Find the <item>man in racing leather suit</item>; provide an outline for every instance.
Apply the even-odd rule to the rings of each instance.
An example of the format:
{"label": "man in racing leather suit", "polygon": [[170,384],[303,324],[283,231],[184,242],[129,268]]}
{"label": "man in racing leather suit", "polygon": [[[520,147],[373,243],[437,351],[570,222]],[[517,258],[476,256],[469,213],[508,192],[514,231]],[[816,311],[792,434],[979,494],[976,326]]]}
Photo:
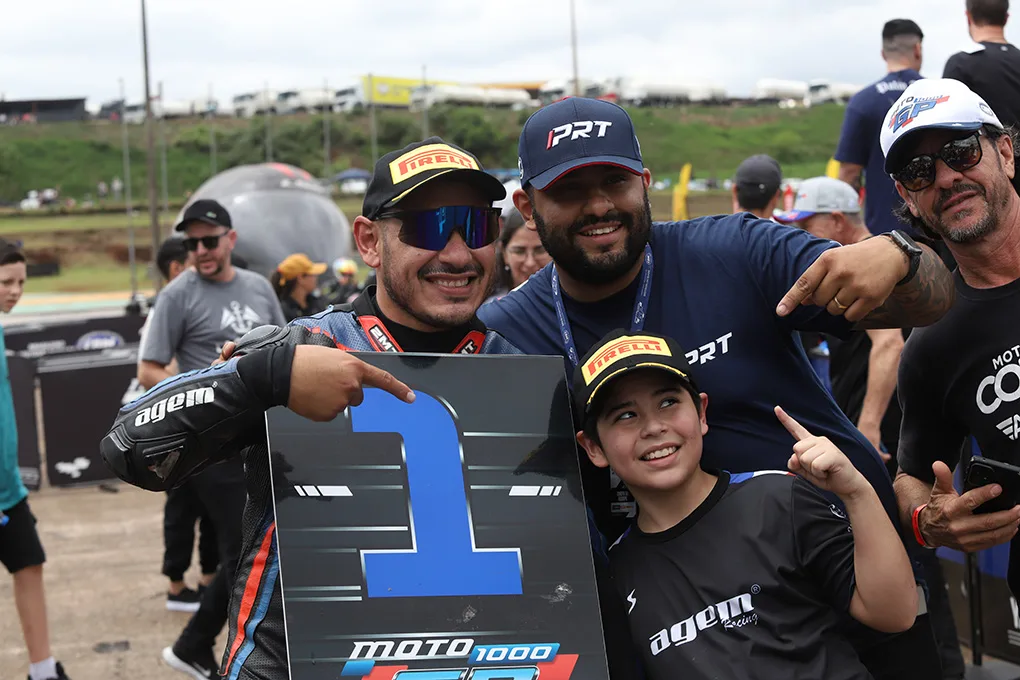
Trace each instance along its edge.
{"label": "man in racing leather suit", "polygon": [[[295,320],[285,327],[261,326],[240,339],[228,361],[167,379],[122,408],[100,447],[105,461],[121,479],[147,490],[165,491],[210,465],[240,454],[244,461],[248,498],[243,517],[243,543],[232,592],[227,643],[220,667],[228,680],[281,680],[288,677],[287,658],[264,411],[282,405],[307,418],[323,422],[362,402],[362,387],[380,387],[409,402],[415,397],[408,387],[385,372],[350,355],[346,351],[519,354],[501,335],[488,331],[474,315],[491,286],[499,212],[491,204],[506,195],[497,179],[482,171],[476,157],[435,137],[381,157],[352,231],[364,261],[378,272],[379,287],[370,287],[353,303]],[[175,649],[173,654],[187,665],[175,668],[202,680],[217,670],[211,650]]]}

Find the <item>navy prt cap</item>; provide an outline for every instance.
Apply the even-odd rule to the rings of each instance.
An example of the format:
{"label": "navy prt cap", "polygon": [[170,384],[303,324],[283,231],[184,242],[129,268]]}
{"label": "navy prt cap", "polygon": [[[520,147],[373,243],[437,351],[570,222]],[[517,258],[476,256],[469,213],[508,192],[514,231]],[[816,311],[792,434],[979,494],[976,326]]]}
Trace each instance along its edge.
{"label": "navy prt cap", "polygon": [[520,135],[518,164],[522,186],[531,185],[542,191],[568,172],[589,165],[614,165],[640,175],[644,168],[639,145],[631,119],[623,108],[610,102],[588,98],[570,97],[542,108],[528,118]]}

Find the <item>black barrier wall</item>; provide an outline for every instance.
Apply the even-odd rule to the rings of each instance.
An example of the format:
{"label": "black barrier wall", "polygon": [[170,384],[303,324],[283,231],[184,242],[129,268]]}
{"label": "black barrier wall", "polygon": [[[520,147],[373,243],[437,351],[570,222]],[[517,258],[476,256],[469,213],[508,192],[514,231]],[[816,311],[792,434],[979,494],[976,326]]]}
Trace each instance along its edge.
{"label": "black barrier wall", "polygon": [[48,477],[52,486],[66,486],[115,479],[100,457],[99,442],[108,430],[136,373],[137,345],[126,348],[48,356],[37,359],[43,414],[43,435],[45,439]]}
{"label": "black barrier wall", "polygon": [[16,352],[25,352],[38,356],[54,353],[74,351],[85,351],[114,348],[138,343],[140,330],[144,320],[143,316],[122,316],[25,324],[6,326],[3,330],[7,349]]}
{"label": "black barrier wall", "polygon": [[40,488],[41,478],[41,461],[37,431],[35,396],[35,361],[14,355],[7,358],[11,389],[13,398],[18,439],[18,466],[24,484],[30,491],[36,491]]}

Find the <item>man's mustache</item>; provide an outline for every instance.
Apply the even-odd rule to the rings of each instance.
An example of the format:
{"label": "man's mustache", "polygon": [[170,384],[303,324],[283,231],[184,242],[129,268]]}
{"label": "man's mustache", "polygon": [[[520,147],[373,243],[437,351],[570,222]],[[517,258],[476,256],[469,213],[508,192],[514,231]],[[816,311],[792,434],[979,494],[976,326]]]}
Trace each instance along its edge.
{"label": "man's mustache", "polygon": [[981,185],[975,184],[958,184],[949,189],[940,190],[939,196],[935,206],[935,212],[941,215],[945,204],[956,196],[968,192],[975,192],[986,198],[986,191]]}
{"label": "man's mustache", "polygon": [[453,275],[474,274],[481,277],[485,275],[480,265],[476,263],[463,267],[457,268],[439,263],[435,263],[426,266],[419,271],[419,277],[422,278],[432,275]]}
{"label": "man's mustache", "polygon": [[613,222],[618,222],[625,227],[632,227],[634,220],[633,215],[627,213],[613,210],[601,216],[592,215],[580,218],[571,225],[570,234],[576,234],[591,226]]}

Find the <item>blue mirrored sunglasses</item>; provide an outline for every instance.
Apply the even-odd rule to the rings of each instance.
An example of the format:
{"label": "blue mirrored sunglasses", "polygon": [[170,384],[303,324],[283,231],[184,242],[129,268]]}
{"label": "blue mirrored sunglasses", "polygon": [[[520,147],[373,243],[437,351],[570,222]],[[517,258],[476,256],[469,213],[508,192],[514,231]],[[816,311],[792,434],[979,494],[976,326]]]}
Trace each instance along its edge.
{"label": "blue mirrored sunglasses", "polygon": [[500,229],[499,220],[501,212],[500,208],[463,206],[447,206],[428,210],[397,210],[381,213],[378,219],[395,218],[401,221],[399,238],[403,243],[421,249],[435,251],[443,251],[454,232],[459,232],[469,249],[478,249],[491,244],[498,238]]}

